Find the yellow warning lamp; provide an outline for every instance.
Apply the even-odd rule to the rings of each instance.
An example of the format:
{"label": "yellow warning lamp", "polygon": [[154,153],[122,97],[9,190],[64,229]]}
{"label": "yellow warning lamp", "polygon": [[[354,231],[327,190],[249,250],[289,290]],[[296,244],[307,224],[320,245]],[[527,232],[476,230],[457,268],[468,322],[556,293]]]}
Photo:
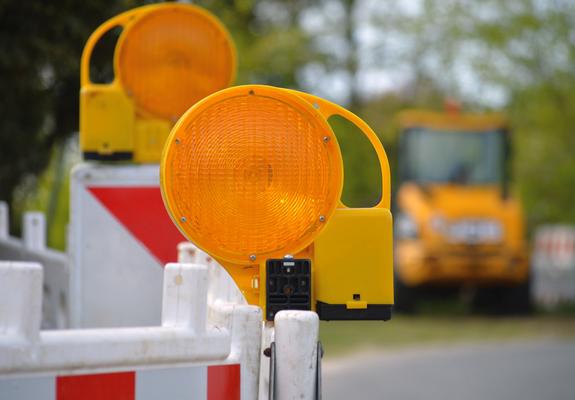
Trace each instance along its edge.
{"label": "yellow warning lamp", "polygon": [[[393,296],[392,243],[389,167],[385,152],[379,140],[367,124],[352,113],[323,99],[296,91],[258,85],[250,85],[225,89],[209,96],[191,107],[176,124],[166,142],[161,163],[161,188],[166,207],[175,223],[185,236],[219,261],[230,273],[250,303],[264,307],[266,319],[272,320],[276,312],[285,309],[316,310],[322,319],[389,319]],[[339,145],[327,118],[333,115],[342,116],[357,125],[373,146],[379,158],[383,184],[382,201],[373,208],[354,209],[346,207],[340,200],[343,186],[343,163]]]}
{"label": "yellow warning lamp", "polygon": [[[215,17],[202,8],[187,4],[167,3],[136,8],[112,18],[96,29],[87,42],[82,55],[81,68],[80,143],[85,159],[108,160],[132,160],[138,162],[159,162],[163,145],[173,125],[190,106],[210,94],[229,86],[235,77],[236,63],[235,49],[229,33]],[[90,62],[94,48],[105,34],[118,27],[122,29],[114,50],[114,80],[107,84],[97,84],[90,80]]]}

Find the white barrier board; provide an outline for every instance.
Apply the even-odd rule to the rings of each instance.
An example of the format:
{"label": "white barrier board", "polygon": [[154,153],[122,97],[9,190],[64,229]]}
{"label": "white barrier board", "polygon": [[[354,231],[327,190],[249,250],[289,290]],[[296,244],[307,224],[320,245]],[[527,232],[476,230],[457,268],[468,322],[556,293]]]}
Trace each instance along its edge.
{"label": "white barrier board", "polygon": [[532,294],[535,301],[538,305],[549,308],[555,307],[563,303],[575,303],[575,227],[562,225],[546,225],[538,228],[535,234],[535,243],[532,257],[533,271]]}
{"label": "white barrier board", "polygon": [[167,263],[177,261],[177,244],[185,240],[170,219],[162,202],[159,186],[159,165],[113,165],[81,164],[73,169],[71,183],[70,247],[72,262],[71,277],[70,314],[71,326],[75,328],[142,326],[157,325],[160,321],[161,310],[162,266]]}
{"label": "white barrier board", "polygon": [[4,400],[75,400],[79,399],[90,400],[94,399],[119,400],[156,400],[160,399],[183,400],[240,400],[240,367],[237,363],[233,365],[188,367],[155,369],[150,369],[79,375],[68,375],[13,378],[0,378],[0,398]]}

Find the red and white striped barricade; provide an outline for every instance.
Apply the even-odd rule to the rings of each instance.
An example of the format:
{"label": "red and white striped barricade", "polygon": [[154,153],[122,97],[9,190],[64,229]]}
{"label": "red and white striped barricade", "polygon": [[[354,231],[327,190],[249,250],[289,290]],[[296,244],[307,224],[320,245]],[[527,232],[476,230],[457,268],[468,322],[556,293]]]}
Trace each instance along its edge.
{"label": "red and white striped barricade", "polygon": [[533,266],[532,294],[535,302],[544,307],[552,308],[562,303],[575,302],[575,227],[560,225],[549,225],[538,228],[535,234],[535,244],[532,258]]}
{"label": "red and white striped barricade", "polygon": [[161,326],[40,331],[42,292],[42,268],[38,263],[0,262],[0,302],[2,309],[0,316],[0,398],[4,400],[35,399],[151,399],[166,398],[175,399],[244,400],[257,398],[260,355],[262,313],[258,307],[219,301],[208,305],[209,271],[204,264],[168,264],[164,270],[163,281],[162,322]]}
{"label": "red and white striped barricade", "polygon": [[177,244],[185,240],[171,220],[164,207],[159,186],[159,165],[116,165],[80,164],[73,169],[71,179],[70,249],[72,265],[70,291],[70,311],[71,327],[79,328],[142,326],[159,324],[161,319],[162,277],[162,267],[168,263],[177,261]]}

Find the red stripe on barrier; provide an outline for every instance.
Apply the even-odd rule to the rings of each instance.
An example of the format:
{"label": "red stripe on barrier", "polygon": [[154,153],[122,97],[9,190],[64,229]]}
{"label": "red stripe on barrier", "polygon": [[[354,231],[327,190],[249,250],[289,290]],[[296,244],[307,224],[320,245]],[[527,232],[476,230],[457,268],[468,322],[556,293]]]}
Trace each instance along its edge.
{"label": "red stripe on barrier", "polygon": [[208,367],[208,386],[207,390],[208,396],[208,400],[240,400],[241,393],[240,390],[240,382],[241,380],[240,365],[238,364],[231,365],[213,366]]}
{"label": "red stripe on barrier", "polygon": [[113,214],[115,218],[163,264],[177,261],[177,244],[186,240],[175,226],[165,209],[159,187],[91,187],[87,189],[99,200],[101,204]]}
{"label": "red stripe on barrier", "polygon": [[121,372],[119,373],[113,373],[57,377],[56,382],[56,400],[135,400],[135,372]]}

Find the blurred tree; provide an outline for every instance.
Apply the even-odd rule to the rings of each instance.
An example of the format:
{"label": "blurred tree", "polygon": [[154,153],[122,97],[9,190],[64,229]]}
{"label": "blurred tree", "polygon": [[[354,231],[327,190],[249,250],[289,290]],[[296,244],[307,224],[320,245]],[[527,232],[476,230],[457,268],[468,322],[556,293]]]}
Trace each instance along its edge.
{"label": "blurred tree", "polygon": [[[156,1],[130,0],[89,0],[81,1],[65,0],[20,2],[13,0],[0,0],[0,86],[5,94],[0,101],[0,200],[8,200],[18,213],[31,206],[48,212],[48,222],[64,226],[66,213],[59,210],[67,204],[61,201],[63,181],[64,140],[78,129],[79,61],[84,44],[91,32],[105,20],[125,10]],[[239,63],[238,83],[259,83],[298,88],[298,67],[315,57],[308,44],[308,37],[299,26],[299,15],[308,3],[302,0],[285,1],[241,0],[201,0],[194,3],[209,9],[220,18],[232,33],[238,49]],[[111,55],[116,41],[112,40],[100,42],[94,52],[92,69],[94,81],[104,82],[111,76],[111,63],[105,62]],[[40,180],[37,176],[48,167],[51,158],[50,168]],[[51,243],[63,243],[63,238],[50,238]],[[58,236],[63,236],[63,229],[57,228]],[[49,232],[54,231],[50,225]]]}
{"label": "blurred tree", "polygon": [[14,190],[26,177],[38,174],[46,167],[52,153],[52,147],[78,129],[79,62],[82,48],[90,33],[103,21],[120,11],[133,6],[136,1],[126,0],[85,0],[80,2],[71,0],[31,1],[3,0],[0,4],[0,86],[3,94],[0,99],[0,200],[13,201]]}
{"label": "blurred tree", "polygon": [[299,22],[300,14],[309,6],[308,1],[300,0],[283,1],[279,0],[203,0],[196,3],[205,7],[219,17],[231,32],[238,50],[239,66],[237,83],[242,84],[251,83],[266,84],[284,87],[299,88],[298,75],[299,69],[307,63],[316,60],[318,56],[310,45],[309,35],[301,28]]}
{"label": "blurred tree", "polygon": [[[90,0],[82,1],[64,0],[25,2],[13,0],[0,1],[0,86],[5,94],[0,101],[0,199],[11,201],[14,189],[26,175],[37,175],[47,165],[53,145],[78,129],[79,64],[82,48],[90,33],[103,21],[122,11],[152,1],[122,0]],[[306,44],[308,39],[298,25],[299,12],[305,5],[305,1],[205,0],[197,3],[210,9],[221,18],[231,31],[237,44],[240,63],[238,82],[256,82],[297,88],[297,68],[314,57]]]}
{"label": "blurred tree", "polygon": [[[238,49],[239,68],[237,83],[258,83],[303,89],[343,103],[352,109],[376,129],[392,161],[397,131],[392,122],[398,110],[414,106],[437,108],[442,106],[444,95],[460,97],[470,109],[482,109],[506,103],[516,133],[516,184],[523,196],[531,221],[575,221],[569,190],[575,183],[572,149],[574,138],[575,71],[572,67],[575,56],[575,7],[570,0],[515,0],[504,2],[488,0],[479,3],[471,0],[422,0],[405,2],[360,0],[197,0],[197,4],[207,8],[220,18],[232,33]],[[28,176],[36,175],[46,166],[53,147],[78,128],[78,65],[83,44],[92,30],[104,20],[121,11],[145,3],[137,0],[103,0],[35,2],[0,1],[0,86],[6,95],[0,100],[0,199],[14,200],[14,189]],[[346,168],[346,178],[354,180],[345,195],[347,200],[359,204],[372,204],[375,197],[368,184],[373,181],[375,167],[362,158],[361,145],[350,138],[342,139],[350,166]],[[375,96],[370,84],[382,87],[386,79],[391,80],[393,91]]]}
{"label": "blurred tree", "polygon": [[575,77],[561,75],[513,92],[509,110],[515,131],[514,141],[516,146],[515,169],[517,173],[517,180],[532,226],[545,223],[566,223],[575,224],[575,207],[573,207],[575,180]]}
{"label": "blurred tree", "polygon": [[572,206],[571,188],[575,185],[575,162],[572,154],[575,144],[575,4],[568,0],[515,0],[509,1],[487,0],[480,2],[469,0],[423,0],[411,2],[409,7],[387,13],[394,1],[377,2],[371,21],[380,28],[381,35],[395,35],[399,42],[410,43],[395,57],[412,70],[417,86],[421,76],[434,81],[436,85],[448,93],[466,100],[471,109],[483,109],[500,105],[507,110],[514,130],[516,187],[521,194],[532,226],[546,222],[564,222],[575,223],[575,212]]}
{"label": "blurred tree", "polygon": [[575,4],[571,1],[556,1],[516,0],[510,4],[492,1],[488,4],[498,13],[498,18],[490,20],[481,17],[469,32],[470,39],[481,40],[488,45],[489,54],[475,60],[475,65],[482,77],[509,90],[508,110],[515,133],[514,141],[516,146],[515,168],[517,181],[532,226],[543,223],[575,223],[572,189],[575,185],[575,158],[572,153],[575,148],[575,49]]}

